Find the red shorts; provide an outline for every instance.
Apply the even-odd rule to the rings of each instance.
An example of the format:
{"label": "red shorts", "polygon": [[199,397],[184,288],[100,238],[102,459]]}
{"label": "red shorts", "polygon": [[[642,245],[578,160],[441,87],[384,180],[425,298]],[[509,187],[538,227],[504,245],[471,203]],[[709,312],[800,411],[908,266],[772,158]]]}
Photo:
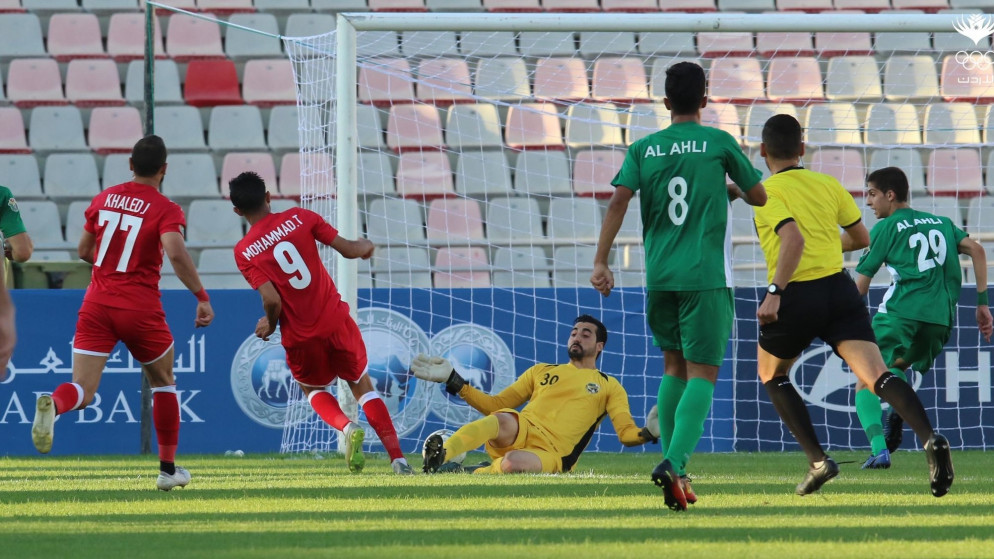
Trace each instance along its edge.
{"label": "red shorts", "polygon": [[80,309],[73,344],[73,352],[108,357],[118,341],[122,341],[134,358],[142,364],[152,363],[162,357],[173,346],[173,338],[166,322],[165,314],[162,309],[138,310],[119,309],[85,301]]}
{"label": "red shorts", "polygon": [[304,385],[315,387],[322,387],[330,385],[338,378],[351,382],[357,382],[367,368],[367,356],[365,345],[356,322],[347,315],[344,320],[337,320],[335,326],[321,336],[301,341],[291,346],[285,346],[286,360],[295,380]]}

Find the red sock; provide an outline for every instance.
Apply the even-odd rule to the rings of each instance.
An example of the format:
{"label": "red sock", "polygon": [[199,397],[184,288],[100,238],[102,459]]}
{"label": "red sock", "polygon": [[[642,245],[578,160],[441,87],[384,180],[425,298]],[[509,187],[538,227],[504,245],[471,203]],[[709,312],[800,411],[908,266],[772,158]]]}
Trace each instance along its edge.
{"label": "red sock", "polygon": [[376,432],[381,442],[392,460],[403,457],[398,438],[392,420],[384,403],[378,394],[374,392],[369,392],[361,397],[359,401],[367,420]]}
{"label": "red sock", "polygon": [[57,387],[51,396],[55,404],[56,414],[61,414],[78,408],[82,403],[84,394],[81,386],[75,383],[63,383]]}
{"label": "red sock", "polygon": [[174,462],[178,443],[178,436],[180,425],[180,412],[177,395],[174,386],[153,388],[153,420],[157,436],[160,462]]}
{"label": "red sock", "polygon": [[308,397],[310,404],[317,414],[327,423],[331,426],[340,431],[344,431],[345,427],[350,423],[350,419],[345,415],[336,399],[328,392],[322,390],[311,392]]}

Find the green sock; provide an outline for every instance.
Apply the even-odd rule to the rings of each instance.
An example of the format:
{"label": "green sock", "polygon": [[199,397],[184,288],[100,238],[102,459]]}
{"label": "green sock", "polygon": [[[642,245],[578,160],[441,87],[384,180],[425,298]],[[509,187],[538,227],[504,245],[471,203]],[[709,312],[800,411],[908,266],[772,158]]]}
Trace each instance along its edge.
{"label": "green sock", "polygon": [[703,433],[705,421],[710,411],[713,398],[714,384],[704,378],[692,378],[687,381],[686,388],[678,406],[676,410],[674,430],[670,445],[665,456],[670,462],[679,475],[686,475],[686,466]]}
{"label": "green sock", "polygon": [[857,415],[871,445],[872,453],[876,454],[886,448],[886,443],[883,431],[881,415],[881,401],[871,390],[864,388],[856,393],[855,399]]}
{"label": "green sock", "polygon": [[657,408],[660,431],[660,443],[662,455],[665,456],[673,436],[676,411],[678,405],[687,385],[687,381],[671,375],[664,375],[660,383],[657,399]]}

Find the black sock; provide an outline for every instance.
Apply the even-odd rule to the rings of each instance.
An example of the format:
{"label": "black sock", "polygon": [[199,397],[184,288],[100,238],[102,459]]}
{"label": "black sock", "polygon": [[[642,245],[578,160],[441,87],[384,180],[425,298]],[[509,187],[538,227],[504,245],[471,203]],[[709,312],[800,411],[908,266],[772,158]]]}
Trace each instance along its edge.
{"label": "black sock", "polygon": [[161,471],[170,475],[175,475],[175,466],[174,462],[160,461],[160,471]]}
{"label": "black sock", "polygon": [[805,453],[810,463],[822,461],[827,457],[818,440],[807,409],[802,399],[786,376],[781,376],[764,383],[775,409]]}
{"label": "black sock", "polygon": [[874,386],[874,393],[883,400],[892,406],[893,410],[911,427],[923,445],[930,438],[934,431],[921,402],[910,385],[889,371],[883,374],[876,382]]}

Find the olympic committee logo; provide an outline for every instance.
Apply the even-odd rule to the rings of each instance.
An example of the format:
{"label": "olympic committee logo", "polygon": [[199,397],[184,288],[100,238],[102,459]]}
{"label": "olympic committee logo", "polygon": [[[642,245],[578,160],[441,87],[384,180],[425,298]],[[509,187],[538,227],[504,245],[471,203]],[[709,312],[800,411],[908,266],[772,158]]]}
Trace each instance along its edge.
{"label": "olympic committee logo", "polygon": [[[982,71],[989,70],[994,63],[994,52],[988,49],[987,38],[994,33],[994,16],[986,14],[971,14],[959,17],[954,23],[954,28],[957,32],[973,41],[979,50],[959,50],[954,57],[955,61],[963,67],[970,75],[957,76],[957,82],[962,84],[977,85],[990,85],[992,80],[990,75]],[[980,41],[984,41],[984,46],[980,45]]]}
{"label": "olympic committee logo", "polygon": [[[431,354],[445,357],[468,384],[486,393],[496,393],[510,385],[516,379],[513,355],[502,339],[489,329],[473,324],[457,324],[444,329],[431,339]],[[444,385],[439,384],[431,391],[431,411],[447,424],[463,425],[479,417],[479,413],[457,396],[449,395],[445,390]]]}
{"label": "olympic committee logo", "polygon": [[[402,436],[421,426],[426,416],[429,399],[428,388],[410,373],[410,364],[418,353],[429,353],[429,341],[422,329],[408,317],[392,310],[380,308],[364,308],[357,311],[358,321],[367,350],[368,360],[368,373],[377,391],[383,399],[393,420],[398,435]],[[367,442],[379,442],[374,430],[366,429]]]}
{"label": "olympic committee logo", "polygon": [[253,335],[248,336],[236,352],[231,369],[231,382],[233,394],[238,405],[248,417],[260,424],[272,428],[283,428],[285,419],[291,387],[294,381],[290,370],[286,363],[285,351],[280,344],[281,337],[279,327],[267,342]]}

